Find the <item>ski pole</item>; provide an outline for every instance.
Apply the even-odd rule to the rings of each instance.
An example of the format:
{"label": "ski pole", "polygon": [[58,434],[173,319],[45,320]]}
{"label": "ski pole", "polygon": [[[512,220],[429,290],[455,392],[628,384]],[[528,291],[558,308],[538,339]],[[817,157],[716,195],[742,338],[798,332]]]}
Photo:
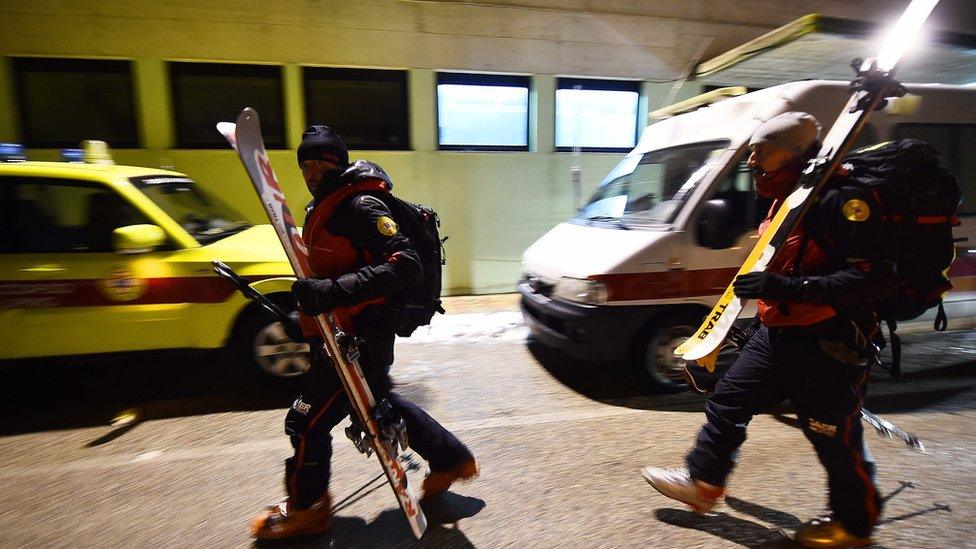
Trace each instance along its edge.
{"label": "ski pole", "polygon": [[244,296],[254,301],[284,322],[291,322],[292,320],[289,315],[268,298],[253,288],[247,281],[242,278],[228,266],[219,260],[213,260],[212,264],[216,273],[232,282]]}
{"label": "ski pole", "polygon": [[861,411],[863,419],[873,427],[880,436],[891,438],[897,438],[903,441],[909,448],[925,453],[925,448],[923,443],[917,436],[907,433],[890,422],[878,416],[863,407]]}

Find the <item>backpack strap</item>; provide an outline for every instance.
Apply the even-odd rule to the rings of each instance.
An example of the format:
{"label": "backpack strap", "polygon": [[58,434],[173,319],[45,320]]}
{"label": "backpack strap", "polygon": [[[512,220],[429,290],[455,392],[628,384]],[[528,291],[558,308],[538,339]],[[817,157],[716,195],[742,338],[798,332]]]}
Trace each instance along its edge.
{"label": "backpack strap", "polygon": [[897,328],[897,322],[893,319],[889,318],[884,320],[887,325],[891,342],[892,359],[891,376],[897,379],[903,379],[901,368],[901,339],[896,332]]}

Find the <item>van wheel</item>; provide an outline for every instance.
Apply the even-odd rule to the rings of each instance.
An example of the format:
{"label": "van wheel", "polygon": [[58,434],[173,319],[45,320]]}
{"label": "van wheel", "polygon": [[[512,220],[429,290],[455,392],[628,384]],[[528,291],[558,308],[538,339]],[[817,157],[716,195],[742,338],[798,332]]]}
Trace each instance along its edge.
{"label": "van wheel", "polygon": [[637,349],[634,366],[639,377],[655,386],[665,388],[680,388],[686,386],[684,371],[685,361],[673,354],[674,350],[688,338],[694,334],[700,324],[701,317],[691,314],[681,314],[662,319],[647,331],[641,345]]}
{"label": "van wheel", "polygon": [[[258,307],[253,307],[245,310],[239,322],[233,339],[232,350],[238,362],[248,367],[257,377],[282,381],[299,377],[306,373],[310,367],[309,345],[305,343],[295,343],[285,333],[283,325],[273,315]],[[293,300],[273,299],[278,305],[288,312],[296,310]]]}

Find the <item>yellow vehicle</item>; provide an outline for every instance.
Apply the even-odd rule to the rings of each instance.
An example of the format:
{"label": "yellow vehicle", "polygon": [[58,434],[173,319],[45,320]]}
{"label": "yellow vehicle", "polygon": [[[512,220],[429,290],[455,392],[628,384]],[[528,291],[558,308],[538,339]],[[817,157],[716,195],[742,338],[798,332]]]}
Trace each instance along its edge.
{"label": "yellow vehicle", "polygon": [[210,261],[220,259],[288,312],[295,308],[290,289],[294,276],[271,225],[250,225],[244,217],[216,198],[205,194],[191,178],[175,172],[111,164],[21,161],[0,163],[0,360],[174,349],[229,349],[239,361],[269,376],[284,377],[299,375],[308,369],[307,346],[289,341],[280,322],[239,294],[231,283],[215,274]]}

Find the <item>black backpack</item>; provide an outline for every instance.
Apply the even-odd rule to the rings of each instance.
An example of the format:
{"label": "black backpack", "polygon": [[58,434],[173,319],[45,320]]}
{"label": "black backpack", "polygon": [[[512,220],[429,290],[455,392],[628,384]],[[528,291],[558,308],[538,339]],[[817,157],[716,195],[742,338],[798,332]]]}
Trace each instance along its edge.
{"label": "black backpack", "polygon": [[408,238],[420,257],[423,269],[422,278],[417,284],[393,295],[389,299],[391,312],[395,318],[395,333],[402,337],[408,337],[420,326],[429,325],[435,313],[445,313],[440,297],[442,286],[442,268],[446,261],[443,244],[448,237],[441,238],[439,234],[440,221],[437,213],[429,206],[413,203],[399,198],[389,193],[375,195],[383,201],[391,211],[403,234]]}
{"label": "black backpack", "polygon": [[955,245],[951,228],[959,225],[957,211],[962,199],[962,191],[957,178],[946,167],[939,153],[927,143],[912,139],[901,139],[863,148],[852,152],[842,160],[838,176],[844,184],[853,184],[870,191],[880,204],[886,232],[892,239],[892,245],[899,286],[895,295],[880,304],[878,313],[888,326],[893,360],[891,371],[893,376],[900,377],[901,341],[896,333],[897,322],[916,318],[933,307],[939,307],[933,328],[938,331],[946,330],[948,320],[942,304],[943,295],[953,287],[948,278],[948,270],[955,257]]}
{"label": "black backpack", "polygon": [[927,143],[912,139],[901,139],[863,148],[851,153],[842,160],[840,174],[844,184],[852,184],[868,190],[879,203],[886,232],[892,239],[893,257],[899,281],[898,292],[881,305],[878,312],[884,320],[899,321],[914,319],[933,307],[940,306],[940,317],[935,329],[944,329],[944,311],[941,307],[942,296],[953,287],[948,278],[948,269],[955,257],[955,246],[951,228],[960,224],[956,214],[963,194],[957,179],[946,167],[939,153]]}

